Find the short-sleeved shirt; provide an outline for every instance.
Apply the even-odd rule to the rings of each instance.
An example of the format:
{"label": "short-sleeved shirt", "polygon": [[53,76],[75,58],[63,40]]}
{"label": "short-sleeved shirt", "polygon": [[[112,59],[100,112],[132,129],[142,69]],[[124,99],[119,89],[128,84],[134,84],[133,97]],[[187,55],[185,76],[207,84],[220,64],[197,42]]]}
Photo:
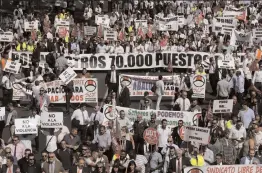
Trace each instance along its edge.
{"label": "short-sleeved shirt", "polygon": [[[163,163],[162,155],[160,153],[156,152],[153,152],[151,157],[152,157],[150,161],[150,168],[151,168],[155,169],[162,161]],[[160,170],[157,170],[153,171],[153,173],[158,173],[159,171]]]}
{"label": "short-sleeved shirt", "polygon": [[80,138],[77,134],[73,139],[70,137],[70,134],[68,134],[64,136],[64,139],[67,145],[77,146],[80,145]]}

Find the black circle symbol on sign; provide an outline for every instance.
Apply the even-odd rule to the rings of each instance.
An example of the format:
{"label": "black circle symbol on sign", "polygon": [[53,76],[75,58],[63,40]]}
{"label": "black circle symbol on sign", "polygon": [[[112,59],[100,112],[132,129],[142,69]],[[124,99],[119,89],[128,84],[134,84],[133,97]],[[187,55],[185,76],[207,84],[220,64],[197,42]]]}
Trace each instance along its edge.
{"label": "black circle symbol on sign", "polygon": [[97,89],[97,85],[96,81],[95,81],[91,79],[90,79],[86,81],[84,85],[85,89],[89,92],[91,92],[95,91],[96,87]]}
{"label": "black circle symbol on sign", "polygon": [[204,86],[205,82],[206,82],[204,77],[200,75],[196,75],[198,76],[195,76],[193,80],[193,84],[197,87],[201,87]]}
{"label": "black circle symbol on sign", "polygon": [[[104,112],[105,116],[108,120],[114,120],[116,117],[116,115],[114,115],[110,112],[112,112],[112,106],[108,106],[105,110]],[[116,111],[118,112],[117,108]]]}
{"label": "black circle symbol on sign", "polygon": [[126,76],[122,76],[120,79],[121,84],[123,82],[125,82],[126,86],[127,86],[131,85],[132,81],[132,79],[130,77]]}
{"label": "black circle symbol on sign", "polygon": [[200,170],[202,169],[196,168],[192,168],[186,173],[204,173],[204,171]]}
{"label": "black circle symbol on sign", "polygon": [[193,116],[192,123],[193,121],[193,126],[198,126],[197,122],[198,124],[198,121],[199,117],[200,118],[202,114],[201,113],[197,113]]}

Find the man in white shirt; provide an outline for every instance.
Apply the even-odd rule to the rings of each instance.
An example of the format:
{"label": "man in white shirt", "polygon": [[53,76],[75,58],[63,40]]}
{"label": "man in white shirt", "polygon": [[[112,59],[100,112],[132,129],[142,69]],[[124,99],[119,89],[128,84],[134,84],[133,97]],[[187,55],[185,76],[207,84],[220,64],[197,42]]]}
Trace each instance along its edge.
{"label": "man in white shirt", "polygon": [[261,91],[262,91],[262,64],[260,64],[259,67],[259,71],[255,71],[252,81],[252,83],[255,87]]}
{"label": "man in white shirt", "polygon": [[108,93],[111,93],[112,91],[116,93],[117,93],[118,87],[118,77],[119,79],[118,73],[115,68],[115,66],[113,63],[111,66],[111,70],[109,71],[108,72],[105,78],[105,84],[108,88]]}
{"label": "man in white shirt", "polygon": [[120,129],[125,126],[129,129],[133,128],[132,127],[131,121],[130,121],[128,117],[125,116],[125,114],[124,110],[121,110],[119,114],[120,114],[120,118],[119,116],[118,121],[120,125]]}
{"label": "man in white shirt", "polygon": [[159,110],[160,108],[160,103],[162,99],[162,97],[164,94],[164,84],[162,75],[159,75],[158,79],[159,79],[156,83],[155,85],[156,87],[155,93],[157,96],[156,110]]}
{"label": "man in white shirt", "polygon": [[161,125],[162,124],[160,128],[157,129],[158,135],[159,136],[158,143],[158,151],[160,154],[162,150],[166,145],[166,143],[168,139],[171,134],[170,128],[169,130],[167,127],[167,121],[168,120],[164,119],[161,121]]}
{"label": "man in white shirt", "polygon": [[241,71],[237,71],[236,74],[237,75],[233,77],[234,88],[236,93],[237,93],[237,96],[238,100],[242,100],[243,98],[243,94],[245,90],[244,86],[245,84],[245,80],[243,76],[241,75]]}
{"label": "man in white shirt", "polygon": [[183,91],[181,97],[180,97],[175,101],[174,105],[179,105],[180,109],[180,111],[188,111],[190,107],[190,101],[187,97],[187,92]]}
{"label": "man in white shirt", "polygon": [[120,54],[126,53],[124,51],[124,48],[121,46],[119,41],[117,41],[116,44],[115,49],[115,53]]}
{"label": "man in white shirt", "polygon": [[96,120],[99,121],[99,124],[102,124],[104,119],[104,115],[101,111],[100,113],[100,107],[99,106],[95,106],[94,111],[96,111],[92,113],[90,117],[90,121],[93,122]]}
{"label": "man in white shirt", "polygon": [[90,122],[90,117],[89,119],[88,113],[86,109],[86,104],[82,103],[84,104],[81,104],[79,109],[76,109],[73,113],[71,117],[71,119],[72,123],[74,118],[77,121],[79,121],[78,132],[80,132],[79,136],[80,136],[82,141],[85,141],[86,135],[86,128],[89,122]]}
{"label": "man in white shirt", "polygon": [[12,103],[13,91],[13,86],[10,78],[11,74],[7,72],[4,72],[3,75],[2,79],[3,93],[3,106],[7,106],[9,104],[7,103]]}
{"label": "man in white shirt", "polygon": [[248,130],[249,126],[251,122],[251,121],[255,119],[255,115],[253,110],[252,109],[248,107],[248,105],[247,101],[243,101],[242,104],[242,109],[239,111],[238,116],[241,120],[243,123],[244,127]]}
{"label": "man in white shirt", "polygon": [[237,155],[238,157],[239,153],[243,147],[244,140],[246,139],[246,130],[243,126],[243,123],[239,120],[238,119],[236,126],[237,127],[232,127],[232,129],[229,134],[229,139],[232,139],[233,143],[233,144],[235,147],[237,151]]}
{"label": "man in white shirt", "polygon": [[106,53],[107,47],[104,43],[104,40],[102,39],[100,39],[100,43],[98,44],[97,45],[96,49],[96,53]]}
{"label": "man in white shirt", "polygon": [[36,152],[37,151],[39,151],[39,128],[41,124],[40,123],[40,117],[37,113],[37,110],[33,108],[32,113],[33,114],[28,117],[30,119],[35,119],[37,123],[38,130],[38,134],[36,134],[35,141]]}
{"label": "man in white shirt", "polygon": [[217,84],[217,95],[218,99],[227,99],[229,97],[230,89],[230,84],[227,80],[226,78],[226,74],[222,74],[222,80],[220,80]]}

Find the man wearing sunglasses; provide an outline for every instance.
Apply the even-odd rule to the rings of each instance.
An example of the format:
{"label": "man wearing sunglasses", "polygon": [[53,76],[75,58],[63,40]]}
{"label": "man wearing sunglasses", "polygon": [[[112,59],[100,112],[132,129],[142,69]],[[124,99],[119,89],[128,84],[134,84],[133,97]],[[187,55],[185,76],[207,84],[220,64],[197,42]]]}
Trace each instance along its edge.
{"label": "man wearing sunglasses", "polygon": [[26,166],[24,170],[24,172],[28,173],[32,173],[41,172],[41,166],[37,163],[36,162],[35,157],[33,153],[30,153],[28,156],[28,161]]}
{"label": "man wearing sunglasses", "polygon": [[42,169],[44,171],[42,172],[49,173],[61,173],[65,170],[64,169],[61,162],[60,162],[56,159],[55,154],[54,152],[50,152],[48,155],[48,162],[45,162]]}
{"label": "man wearing sunglasses", "polygon": [[17,160],[18,161],[23,158],[24,152],[25,154],[25,149],[26,149],[23,143],[21,143],[18,136],[13,136],[12,140],[12,144],[10,144],[7,146],[11,148],[11,153],[14,158],[14,164],[17,164]]}
{"label": "man wearing sunglasses", "polygon": [[48,162],[48,153],[46,151],[42,151],[40,162],[41,164],[41,168],[43,168],[44,163]]}

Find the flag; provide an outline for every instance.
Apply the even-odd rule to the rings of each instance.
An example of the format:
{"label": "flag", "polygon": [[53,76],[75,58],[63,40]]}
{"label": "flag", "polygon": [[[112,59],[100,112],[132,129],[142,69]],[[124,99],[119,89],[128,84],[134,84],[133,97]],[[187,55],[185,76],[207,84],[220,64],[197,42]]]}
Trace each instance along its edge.
{"label": "flag", "polygon": [[152,38],[153,34],[152,29],[152,25],[148,25],[148,29],[147,36],[150,38]]}
{"label": "flag", "polygon": [[257,60],[261,60],[261,51],[262,50],[258,49],[256,51],[256,58]]}
{"label": "flag", "polygon": [[125,33],[124,28],[122,28],[119,33],[118,35],[118,39],[122,41],[126,40],[125,39]]}
{"label": "flag", "polygon": [[37,34],[35,30],[32,30],[31,33],[31,39],[34,41],[36,41],[37,37]]}
{"label": "flag", "polygon": [[145,39],[145,35],[143,31],[142,24],[143,23],[139,23],[139,25],[137,29],[137,36],[141,37],[141,38]]}

